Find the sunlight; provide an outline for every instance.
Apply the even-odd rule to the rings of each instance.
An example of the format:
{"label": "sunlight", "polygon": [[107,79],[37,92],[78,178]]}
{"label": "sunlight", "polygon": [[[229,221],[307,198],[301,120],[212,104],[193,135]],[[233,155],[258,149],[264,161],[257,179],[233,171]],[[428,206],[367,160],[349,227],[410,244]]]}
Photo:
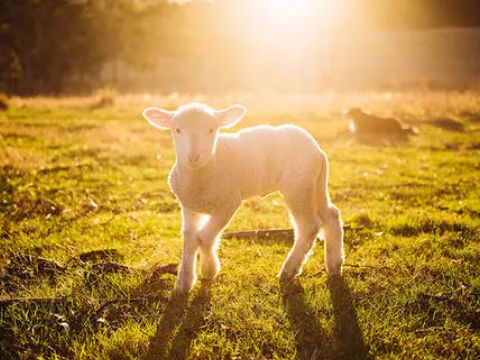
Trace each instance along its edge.
{"label": "sunlight", "polygon": [[265,11],[268,15],[267,21],[280,23],[286,25],[301,25],[308,21],[313,20],[318,23],[323,22],[331,23],[332,20],[341,3],[341,1],[327,0],[263,0],[261,3]]}
{"label": "sunlight", "polygon": [[308,44],[315,41],[316,45],[328,42],[340,9],[340,5],[343,1],[323,0],[263,0],[260,2],[251,2],[252,9],[262,15],[258,19],[258,23],[253,26],[257,29],[254,34],[258,41],[263,41],[264,45],[269,46],[280,42],[285,49],[290,49],[293,51],[303,44]]}
{"label": "sunlight", "polygon": [[262,0],[260,1],[245,1],[242,10],[248,20],[248,27],[243,28],[243,36],[255,58],[251,61],[263,64],[264,74],[244,74],[245,78],[255,78],[262,76],[268,78],[270,83],[274,82],[279,86],[294,89],[303,85],[314,88],[317,79],[322,77],[323,72],[328,71],[329,61],[328,55],[330,51],[338,22],[343,8],[343,1],[323,0]]}

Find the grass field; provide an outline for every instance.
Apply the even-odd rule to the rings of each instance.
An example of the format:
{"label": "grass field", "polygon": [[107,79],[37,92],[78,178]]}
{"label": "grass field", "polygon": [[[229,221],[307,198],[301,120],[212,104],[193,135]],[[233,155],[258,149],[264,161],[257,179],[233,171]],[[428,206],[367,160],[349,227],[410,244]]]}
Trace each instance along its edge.
{"label": "grass field", "polygon": [[[2,275],[0,298],[0,359],[341,359],[480,359],[480,93],[467,92],[413,92],[382,94],[286,96],[282,97],[245,95],[211,98],[174,95],[167,97],[117,97],[115,105],[95,106],[95,98],[31,99],[12,99],[10,110],[0,113],[0,271]],[[160,271],[158,265],[178,263],[181,255],[180,210],[165,181],[175,159],[168,133],[153,130],[140,116],[145,105],[173,106],[196,98],[221,107],[240,100],[251,110],[241,125],[295,123],[311,132],[329,156],[331,167],[330,189],[333,201],[341,209],[345,223],[346,266],[343,279],[329,280],[324,270],[323,244],[319,242],[297,282],[281,288],[276,277],[292,241],[281,239],[227,239],[220,246],[221,274],[212,284],[197,284],[187,301],[170,297],[176,276]],[[361,105],[383,114],[394,115],[418,127],[420,134],[401,144],[363,144],[345,133],[347,122],[340,114],[344,106]],[[264,199],[246,201],[227,231],[291,226],[281,196],[274,194]],[[453,131],[436,126],[434,120],[445,116],[462,123],[465,131]],[[101,254],[87,252],[101,249],[111,249]]]}

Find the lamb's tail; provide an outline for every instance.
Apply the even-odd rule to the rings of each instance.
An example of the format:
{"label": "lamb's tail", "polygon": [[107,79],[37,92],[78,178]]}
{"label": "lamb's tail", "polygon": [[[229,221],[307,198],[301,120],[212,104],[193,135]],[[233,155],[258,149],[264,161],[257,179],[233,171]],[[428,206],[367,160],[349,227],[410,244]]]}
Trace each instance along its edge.
{"label": "lamb's tail", "polygon": [[328,191],[328,187],[329,167],[327,155],[322,152],[321,161],[321,169],[317,179],[317,185],[316,192],[318,212],[320,214],[324,213],[327,209],[330,203],[330,199]]}
{"label": "lamb's tail", "polygon": [[331,216],[338,217],[340,216],[340,212],[333,204],[330,199],[328,188],[329,169],[328,160],[326,155],[322,153],[322,168],[320,173],[317,179],[316,200],[317,204],[317,213],[324,222]]}

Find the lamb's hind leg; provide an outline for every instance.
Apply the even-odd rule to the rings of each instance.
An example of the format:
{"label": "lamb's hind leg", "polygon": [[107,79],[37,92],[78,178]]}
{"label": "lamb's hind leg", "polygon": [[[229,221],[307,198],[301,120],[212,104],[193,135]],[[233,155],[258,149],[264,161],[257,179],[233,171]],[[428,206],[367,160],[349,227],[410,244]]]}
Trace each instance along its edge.
{"label": "lamb's hind leg", "polygon": [[317,179],[317,187],[316,191],[318,210],[318,214],[323,223],[322,230],[325,240],[325,260],[327,271],[332,275],[336,275],[341,274],[344,259],[343,240],[343,224],[341,220],[340,212],[330,201],[327,182],[328,182],[328,170],[329,172],[328,162],[325,154],[322,158],[322,163],[321,170]]}
{"label": "lamb's hind leg", "polygon": [[343,232],[343,224],[341,219],[340,212],[333,204],[328,203],[320,207],[319,214],[323,221],[322,231],[325,238],[325,261],[327,270],[330,275],[338,275],[342,273],[342,267],[344,259],[343,240],[344,235]]}
{"label": "lamb's hind leg", "polygon": [[314,187],[312,186],[293,192],[284,193],[285,200],[290,210],[295,229],[295,242],[283,265],[279,276],[282,281],[288,280],[301,272],[301,267],[306,260],[308,253],[313,246],[316,238],[320,230],[321,220],[315,211],[314,200],[315,198]]}

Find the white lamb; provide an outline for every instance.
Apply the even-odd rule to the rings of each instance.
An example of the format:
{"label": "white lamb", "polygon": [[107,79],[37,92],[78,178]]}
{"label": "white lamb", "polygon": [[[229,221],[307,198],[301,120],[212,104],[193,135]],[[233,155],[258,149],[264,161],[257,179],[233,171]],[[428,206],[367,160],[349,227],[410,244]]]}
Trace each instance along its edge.
{"label": "white lamb", "polygon": [[218,237],[232,218],[243,200],[255,196],[264,196],[275,191],[281,192],[291,213],[296,235],[294,245],[284,263],[279,276],[281,280],[289,280],[301,271],[301,267],[321,230],[325,238],[325,259],[327,270],[331,275],[341,274],[343,261],[343,229],[339,211],[330,201],[327,188],[328,170],[327,158],[314,139],[304,130],[293,125],[252,127],[233,134],[219,134],[219,129],[233,126],[244,116],[246,109],[240,105],[234,105],[222,110],[215,110],[203,104],[195,103],[180,107],[177,111],[168,111],[157,108],[148,108],[142,113],[150,124],[161,130],[170,129],[175,143],[176,162],[169,176],[169,185],[182,205],[184,250],[176,284],[177,292],[187,293],[196,281],[196,255],[198,250],[200,257],[202,278],[213,280],[220,268],[217,252]]}

